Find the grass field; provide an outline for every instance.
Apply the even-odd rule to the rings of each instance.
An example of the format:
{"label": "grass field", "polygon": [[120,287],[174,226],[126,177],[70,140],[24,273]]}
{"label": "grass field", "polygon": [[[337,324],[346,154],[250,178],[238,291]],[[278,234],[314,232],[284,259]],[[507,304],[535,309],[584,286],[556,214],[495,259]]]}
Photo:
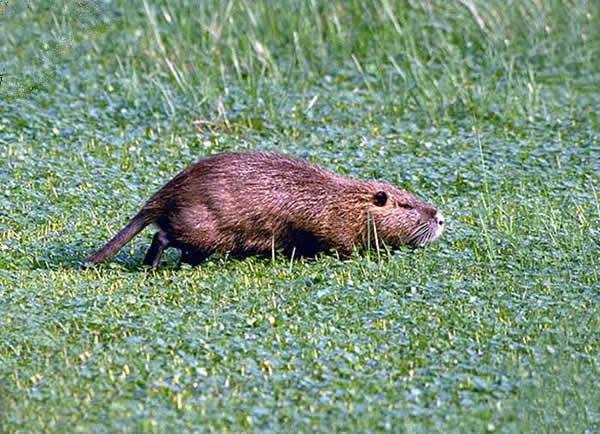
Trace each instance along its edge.
{"label": "grass field", "polygon": [[[243,432],[599,432],[600,424],[600,2],[577,0],[363,0],[49,1],[2,0],[0,8],[0,432],[160,432],[171,431]],[[424,250],[358,254],[345,261],[334,255],[291,261],[283,256],[237,260],[217,255],[199,267],[175,271],[177,251],[155,272],[140,265],[152,231],[145,231],[106,265],[81,271],[75,265],[123,226],[148,196],[180,170],[205,155],[244,149],[271,150],[299,156],[337,172],[394,183],[437,205],[449,222],[441,241]]]}

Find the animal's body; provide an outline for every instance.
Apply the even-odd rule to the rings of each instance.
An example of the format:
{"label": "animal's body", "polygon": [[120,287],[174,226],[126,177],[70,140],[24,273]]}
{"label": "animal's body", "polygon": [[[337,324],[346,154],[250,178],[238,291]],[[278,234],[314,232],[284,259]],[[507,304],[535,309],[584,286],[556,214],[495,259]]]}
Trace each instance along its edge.
{"label": "animal's body", "polygon": [[241,256],[270,253],[273,249],[280,249],[289,255],[312,255],[325,250],[335,250],[346,256],[356,247],[364,247],[378,243],[394,247],[404,245],[423,246],[441,235],[445,224],[442,216],[435,208],[412,195],[383,182],[356,180],[340,176],[302,160],[271,153],[248,152],[244,153],[223,153],[200,161],[177,175],[150,198],[135,217],[101,249],[85,260],[90,263],[100,263],[111,257],[147,225],[154,223],[158,228],[143,263],[157,268],[162,253],[168,246],[182,250],[181,262],[197,264],[213,253],[220,252]]}

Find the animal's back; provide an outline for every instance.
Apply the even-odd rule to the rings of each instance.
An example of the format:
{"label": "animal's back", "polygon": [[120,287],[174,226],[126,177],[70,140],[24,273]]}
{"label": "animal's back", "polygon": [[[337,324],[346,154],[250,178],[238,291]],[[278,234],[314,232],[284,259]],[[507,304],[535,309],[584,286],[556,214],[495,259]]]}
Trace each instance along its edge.
{"label": "animal's back", "polygon": [[[163,210],[163,215],[157,223],[183,246],[205,246],[218,251],[227,251],[243,253],[268,251],[272,246],[286,248],[297,241],[299,236],[308,233],[318,236],[319,228],[326,227],[326,220],[331,218],[331,206],[323,207],[321,203],[329,204],[338,184],[343,186],[343,179],[332,173],[303,161],[276,154],[255,152],[251,153],[226,153],[202,160],[173,179],[148,202],[147,207],[158,206]],[[309,244],[317,241],[311,239]]]}

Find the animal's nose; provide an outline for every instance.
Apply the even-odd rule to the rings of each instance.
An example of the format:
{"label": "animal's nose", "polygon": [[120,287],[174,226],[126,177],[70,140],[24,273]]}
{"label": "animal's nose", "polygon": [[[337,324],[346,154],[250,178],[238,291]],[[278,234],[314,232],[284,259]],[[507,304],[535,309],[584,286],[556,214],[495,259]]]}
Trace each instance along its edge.
{"label": "animal's nose", "polygon": [[434,217],[437,222],[439,226],[443,226],[445,223],[445,221],[443,215],[438,211],[435,215]]}

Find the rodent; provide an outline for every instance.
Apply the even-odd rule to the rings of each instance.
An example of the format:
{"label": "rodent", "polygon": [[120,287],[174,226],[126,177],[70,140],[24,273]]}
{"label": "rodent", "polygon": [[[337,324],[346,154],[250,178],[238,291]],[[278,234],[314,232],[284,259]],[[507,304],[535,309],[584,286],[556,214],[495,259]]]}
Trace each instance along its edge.
{"label": "rodent", "polygon": [[321,251],[334,250],[343,255],[349,255],[354,248],[381,245],[396,247],[403,245],[422,247],[440,237],[445,227],[445,220],[437,209],[408,193],[383,182],[356,180],[338,175],[300,159],[272,153],[254,152],[227,152],[203,159],[179,173],[149,199],[135,217],[102,248],[87,258],[86,263],[97,264],[110,258],[145,227],[153,223],[158,227],[143,263],[156,268],[165,249],[171,247],[182,250],[180,263],[198,264],[212,254],[218,252],[241,256],[270,253],[273,249],[282,250],[288,255],[313,255]]}

